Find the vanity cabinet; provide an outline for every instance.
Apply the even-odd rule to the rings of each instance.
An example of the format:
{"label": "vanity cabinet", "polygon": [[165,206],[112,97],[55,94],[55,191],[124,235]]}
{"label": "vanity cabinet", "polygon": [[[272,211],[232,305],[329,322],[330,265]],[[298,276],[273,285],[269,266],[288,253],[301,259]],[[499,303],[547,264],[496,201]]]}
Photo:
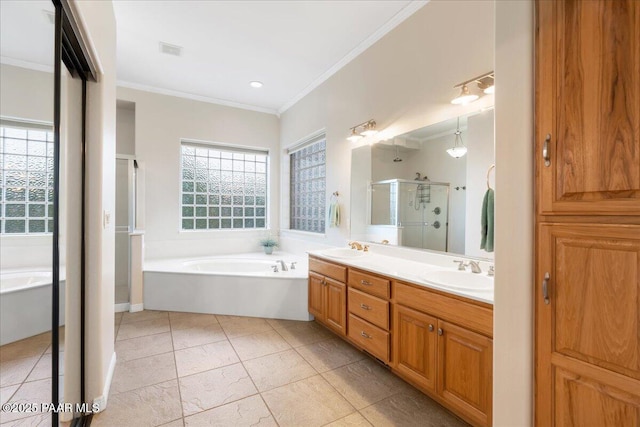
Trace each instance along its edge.
{"label": "vanity cabinet", "polygon": [[486,426],[491,425],[492,397],[492,313],[489,308],[403,283],[394,282],[394,354],[392,366],[398,374],[441,401],[455,412],[477,425]]}
{"label": "vanity cabinet", "polygon": [[309,280],[308,303],[309,311],[317,320],[341,335],[346,335],[347,330],[346,307],[347,309],[346,286],[346,267],[316,259],[310,259],[309,264]]}
{"label": "vanity cabinet", "polygon": [[365,272],[349,268],[348,275],[348,306],[349,316],[348,320],[349,330],[348,337],[366,351],[388,364],[390,360],[390,305],[388,300],[390,293],[390,281],[385,278]]}
{"label": "vanity cabinet", "polygon": [[[309,311],[321,322],[339,334],[350,343],[388,365],[392,371],[470,423],[477,426],[490,426],[492,417],[492,346],[493,312],[492,305],[411,284],[393,280],[384,276],[310,257],[309,290]],[[335,278],[343,278],[346,284]]]}

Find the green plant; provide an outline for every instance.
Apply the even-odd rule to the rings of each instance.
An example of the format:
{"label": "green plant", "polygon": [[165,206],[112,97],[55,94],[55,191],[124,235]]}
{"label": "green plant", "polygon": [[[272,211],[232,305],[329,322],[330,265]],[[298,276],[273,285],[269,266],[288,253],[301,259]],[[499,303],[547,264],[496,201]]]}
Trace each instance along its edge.
{"label": "green plant", "polygon": [[275,239],[271,237],[266,237],[268,238],[261,239],[259,242],[261,246],[266,247],[278,247],[278,243]]}

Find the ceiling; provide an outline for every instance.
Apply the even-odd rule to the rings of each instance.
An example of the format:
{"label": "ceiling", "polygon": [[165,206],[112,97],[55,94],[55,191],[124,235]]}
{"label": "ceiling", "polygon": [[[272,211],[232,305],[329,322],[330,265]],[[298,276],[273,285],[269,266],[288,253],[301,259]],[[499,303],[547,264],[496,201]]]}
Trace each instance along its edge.
{"label": "ceiling", "polygon": [[[424,5],[427,1],[394,0],[238,1],[223,1],[117,0],[113,2],[117,26],[117,77],[118,85],[277,114],[283,112]],[[54,12],[51,0],[1,0],[0,5],[0,61],[4,63],[50,72],[53,68],[53,24],[45,12]],[[160,41],[182,47],[182,54],[178,57],[160,53]],[[254,79],[265,83],[261,89],[251,88],[248,83]]]}
{"label": "ceiling", "polygon": [[[281,113],[425,4],[425,1],[392,0],[363,1],[355,0],[327,1],[138,1],[119,0],[113,2],[117,24],[118,85],[214,102],[272,113]],[[182,54],[178,57],[160,53],[160,41],[182,47]],[[251,88],[248,83],[254,79],[265,83],[261,89]]]}

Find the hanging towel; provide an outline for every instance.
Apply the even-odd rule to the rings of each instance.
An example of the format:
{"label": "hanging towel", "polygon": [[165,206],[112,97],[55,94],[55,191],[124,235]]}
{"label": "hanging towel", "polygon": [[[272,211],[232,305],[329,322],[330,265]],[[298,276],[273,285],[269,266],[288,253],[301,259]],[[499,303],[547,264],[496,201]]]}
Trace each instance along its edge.
{"label": "hanging towel", "polygon": [[480,248],[485,250],[488,252],[493,252],[494,248],[494,189],[489,188],[485,194],[483,201],[481,216],[481,244]]}
{"label": "hanging towel", "polygon": [[331,228],[339,227],[340,223],[340,208],[339,204],[336,199],[330,202],[329,211],[329,223]]}

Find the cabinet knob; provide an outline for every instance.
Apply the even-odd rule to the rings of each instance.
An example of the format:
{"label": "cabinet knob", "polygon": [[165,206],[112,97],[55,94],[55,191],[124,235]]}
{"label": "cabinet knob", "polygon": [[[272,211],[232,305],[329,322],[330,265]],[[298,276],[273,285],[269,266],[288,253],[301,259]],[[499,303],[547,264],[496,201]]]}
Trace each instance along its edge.
{"label": "cabinet knob", "polygon": [[371,307],[363,303],[361,303],[360,306],[362,309],[367,310],[371,310]]}
{"label": "cabinet knob", "polygon": [[429,324],[428,328],[429,332],[433,332],[434,330],[434,326],[431,324]]}
{"label": "cabinet knob", "polygon": [[368,339],[371,339],[371,336],[365,332],[363,331],[361,331],[361,336]]}
{"label": "cabinet knob", "polygon": [[442,328],[438,328],[438,331],[437,332],[439,336],[442,336],[444,331],[443,330]]}

